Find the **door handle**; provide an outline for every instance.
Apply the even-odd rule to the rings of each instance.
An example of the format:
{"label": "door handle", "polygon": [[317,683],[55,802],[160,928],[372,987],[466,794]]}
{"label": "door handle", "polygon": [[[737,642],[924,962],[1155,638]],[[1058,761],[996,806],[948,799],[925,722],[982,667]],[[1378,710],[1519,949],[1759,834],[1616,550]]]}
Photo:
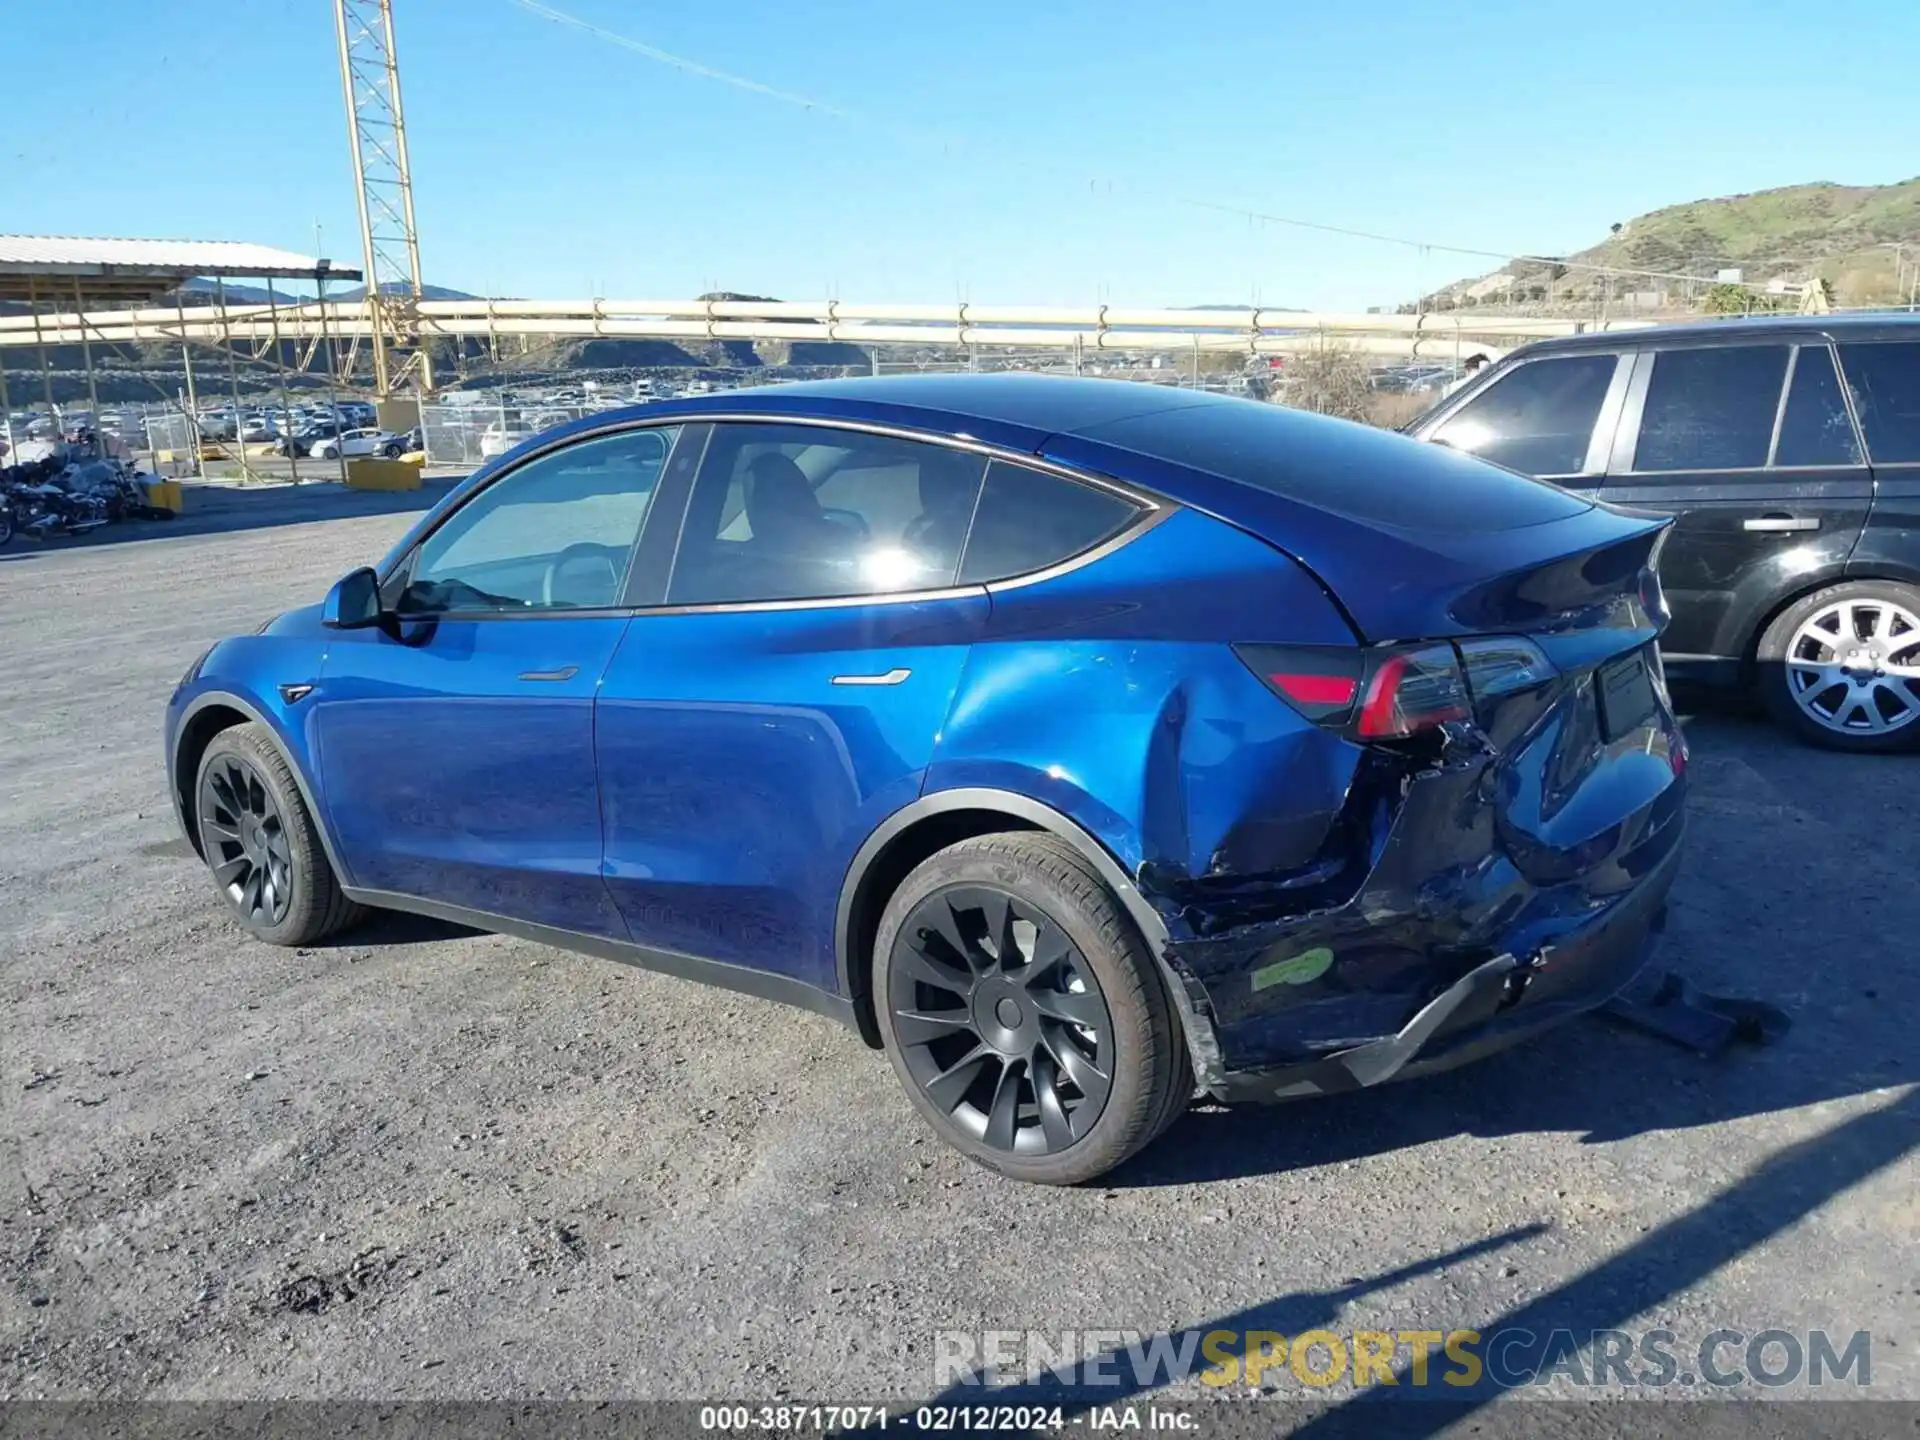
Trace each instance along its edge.
{"label": "door handle", "polygon": [[1743,521],[1743,529],[1750,532],[1779,533],[1809,531],[1820,529],[1821,522],[1818,517],[1798,517],[1781,514],[1771,514],[1763,516],[1748,518]]}
{"label": "door handle", "polygon": [[899,684],[909,677],[911,673],[910,669],[897,667],[886,672],[878,674],[848,674],[832,676],[831,683],[836,685],[887,686]]}
{"label": "door handle", "polygon": [[521,672],[517,678],[522,681],[535,682],[558,682],[570,679],[577,673],[578,667],[574,664],[551,670]]}

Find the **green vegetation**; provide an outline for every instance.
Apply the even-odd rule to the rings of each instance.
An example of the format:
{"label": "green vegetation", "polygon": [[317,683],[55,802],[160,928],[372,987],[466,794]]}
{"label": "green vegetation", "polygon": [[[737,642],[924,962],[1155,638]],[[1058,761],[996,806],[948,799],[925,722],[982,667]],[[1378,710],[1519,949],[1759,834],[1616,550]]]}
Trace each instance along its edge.
{"label": "green vegetation", "polygon": [[[1724,269],[1740,269],[1747,288],[1778,279],[1797,284],[1817,279],[1829,284],[1832,302],[1853,307],[1905,300],[1920,265],[1920,177],[1885,186],[1854,186],[1817,182],[1666,206],[1617,225],[1607,240],[1570,256],[1518,260],[1495,277],[1505,282],[1488,287],[1462,280],[1426,300],[1431,308],[1518,301],[1578,301],[1632,290],[1665,288],[1678,303],[1692,302],[1714,313],[1738,313],[1767,304],[1749,293],[1738,303],[1719,286],[1699,287],[1677,277],[1709,277]],[[1481,297],[1468,296],[1469,286],[1487,291]]]}

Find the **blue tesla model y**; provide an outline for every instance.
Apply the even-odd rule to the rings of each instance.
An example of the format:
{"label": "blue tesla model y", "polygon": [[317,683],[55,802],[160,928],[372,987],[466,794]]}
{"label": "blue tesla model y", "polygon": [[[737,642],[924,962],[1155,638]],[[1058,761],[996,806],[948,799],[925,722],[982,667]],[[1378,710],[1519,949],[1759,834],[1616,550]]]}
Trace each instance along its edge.
{"label": "blue tesla model y", "polygon": [[944,1140],[1005,1175],[1059,1184],[1097,1176],[1154,1140],[1195,1095],[1267,1100],[1345,1090],[1460,1062],[1598,1005],[1625,984],[1647,956],[1682,849],[1685,755],[1654,645],[1667,616],[1654,565],[1666,521],[1621,511],[1441,448],[1271,405],[1147,385],[1026,376],[954,376],[802,384],[611,411],[534,437],[458,486],[379,565],[345,575],[323,601],[214,646],[185,675],[166,713],[166,765],[182,823],[239,925],[272,944],[308,945],[375,908],[419,912],[729,987],[835,1016],[888,1054],[912,1103]]}

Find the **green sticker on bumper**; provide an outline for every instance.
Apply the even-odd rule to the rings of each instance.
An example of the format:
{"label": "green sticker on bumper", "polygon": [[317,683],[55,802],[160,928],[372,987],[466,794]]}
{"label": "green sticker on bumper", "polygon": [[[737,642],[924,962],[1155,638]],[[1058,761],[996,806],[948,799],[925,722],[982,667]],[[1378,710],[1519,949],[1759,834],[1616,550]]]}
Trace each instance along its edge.
{"label": "green sticker on bumper", "polygon": [[1253,972],[1251,979],[1252,990],[1256,992],[1275,985],[1303,985],[1319,978],[1331,967],[1335,956],[1329,948],[1315,947],[1290,958],[1266,965]]}

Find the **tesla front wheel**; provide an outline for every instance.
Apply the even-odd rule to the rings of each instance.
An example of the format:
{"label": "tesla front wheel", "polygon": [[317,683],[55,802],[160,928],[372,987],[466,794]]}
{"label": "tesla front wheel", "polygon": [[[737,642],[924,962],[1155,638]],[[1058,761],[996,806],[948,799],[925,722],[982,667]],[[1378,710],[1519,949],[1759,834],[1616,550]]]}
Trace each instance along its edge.
{"label": "tesla front wheel", "polygon": [[875,941],[875,1009],[888,1054],[915,1108],[942,1138],[976,1161],[1009,1177],[1040,1183],[1076,1184],[1098,1177],[1143,1148],[1172,1123],[1191,1097],[1192,1081],[1180,1028],[1155,963],[1130,917],[1096,872],[1068,845],[1049,834],[1014,832],[970,838],[934,855],[909,875],[887,904]]}
{"label": "tesla front wheel", "polygon": [[217,733],[200,760],[195,789],[195,816],[203,856],[232,915],[256,938],[285,947],[311,944],[347,926],[360,916],[363,909],[343,895],[290,767],[265,726],[249,722]]}
{"label": "tesla front wheel", "polygon": [[1810,743],[1844,751],[1877,752],[1911,749],[1920,744],[1920,588],[1876,579],[1827,587],[1787,607],[1767,629],[1755,653],[1762,696],[1777,721]]}

